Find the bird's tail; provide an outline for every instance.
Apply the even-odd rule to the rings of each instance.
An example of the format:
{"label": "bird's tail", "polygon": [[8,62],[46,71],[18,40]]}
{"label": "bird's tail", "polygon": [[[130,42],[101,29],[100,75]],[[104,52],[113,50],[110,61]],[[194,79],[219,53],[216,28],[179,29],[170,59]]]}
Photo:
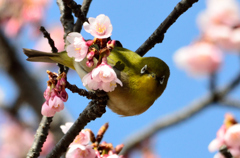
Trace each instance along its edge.
{"label": "bird's tail", "polygon": [[23,48],[24,53],[27,57],[28,55],[27,61],[36,62],[42,62],[55,63],[59,63],[65,66],[70,67],[70,68],[75,69],[73,65],[73,59],[68,56],[66,52],[54,53],[43,52],[41,51],[31,49],[27,49]]}

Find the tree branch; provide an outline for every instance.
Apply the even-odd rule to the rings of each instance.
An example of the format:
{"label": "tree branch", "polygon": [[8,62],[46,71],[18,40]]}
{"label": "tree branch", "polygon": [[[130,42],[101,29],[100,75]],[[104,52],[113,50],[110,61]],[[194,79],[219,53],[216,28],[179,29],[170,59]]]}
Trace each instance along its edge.
{"label": "tree branch", "polygon": [[163,41],[164,37],[164,35],[170,26],[177,20],[179,16],[189,9],[194,3],[198,2],[198,0],[181,0],[181,2],[180,2],[176,5],[174,9],[168,16],[160,25],[146,41],[138,48],[135,52],[141,56],[144,56],[151,48],[155,46],[155,44],[160,43]]}
{"label": "tree branch", "polygon": [[30,149],[27,155],[27,158],[35,158],[39,157],[41,150],[41,149],[43,145],[46,140],[48,133],[49,127],[50,129],[50,124],[52,121],[52,117],[49,117],[43,116],[36,133],[35,136],[35,138],[31,148]]}
{"label": "tree branch", "polygon": [[[91,2],[93,1],[91,0],[84,0],[82,4],[81,9],[82,12],[86,19],[87,15]],[[85,22],[81,20],[83,19],[78,18],[76,23],[75,24],[73,31],[76,32],[81,32],[83,23]]]}
{"label": "tree branch", "polygon": [[10,75],[17,85],[19,89],[19,93],[18,102],[26,102],[31,105],[39,118],[41,117],[40,110],[41,112],[41,106],[40,106],[43,102],[42,92],[38,86],[38,84],[36,80],[29,74],[20,61],[18,57],[18,55],[14,49],[14,47],[9,44],[1,31],[0,33],[0,64],[1,68],[5,71]]}
{"label": "tree branch", "polygon": [[[141,142],[148,138],[159,131],[170,127],[187,119],[202,110],[209,105],[215,101],[214,96],[215,95],[208,94],[193,102],[189,105],[176,112],[174,112],[158,119],[153,123],[144,129],[130,136],[124,144],[125,144],[124,148],[120,154],[124,155],[128,153],[133,149]],[[218,99],[222,99],[223,98],[237,86],[240,82],[240,72],[230,83],[223,88],[216,90],[216,94]]]}
{"label": "tree branch", "polygon": [[51,152],[47,156],[47,158],[59,158],[67,149],[70,144],[71,143],[72,143],[74,139],[79,133],[87,124],[89,122],[92,120],[94,120],[99,117],[101,117],[104,112],[105,114],[106,108],[105,110],[107,102],[106,100],[101,101],[103,102],[92,100],[84,110],[79,116],[72,126],[68,131],[57,144]]}
{"label": "tree branch", "polygon": [[79,5],[73,0],[63,0],[64,3],[71,9],[75,16],[76,17],[83,22],[88,21],[85,14],[83,13],[81,9],[81,5]]}
{"label": "tree branch", "polygon": [[240,108],[240,100],[231,98],[225,98],[219,101],[221,102],[218,102],[224,105],[233,107]]}

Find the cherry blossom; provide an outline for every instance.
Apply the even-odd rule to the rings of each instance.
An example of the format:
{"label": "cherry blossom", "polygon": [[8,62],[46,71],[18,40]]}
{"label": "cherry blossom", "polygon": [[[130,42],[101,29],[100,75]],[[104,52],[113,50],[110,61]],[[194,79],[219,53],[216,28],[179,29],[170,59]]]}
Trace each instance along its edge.
{"label": "cherry blossom", "polygon": [[227,145],[232,147],[233,148],[239,149],[239,153],[240,151],[240,124],[236,124],[234,125],[229,128],[224,136],[224,139]]}
{"label": "cherry blossom", "polygon": [[220,68],[223,59],[221,50],[217,47],[211,43],[203,41],[199,41],[201,42],[196,42],[191,45],[181,48],[176,52],[174,56],[174,60],[177,66],[182,69],[186,70],[189,74],[197,76],[204,75],[208,75],[216,71]]}
{"label": "cherry blossom", "polygon": [[199,14],[197,21],[198,24],[200,29],[203,34],[203,37],[217,44],[223,48],[224,49],[232,51],[238,51],[240,50],[239,41],[239,35],[240,35],[239,31],[234,31],[239,29],[240,23],[240,17],[239,6],[235,0],[208,0],[207,3],[207,9]]}
{"label": "cherry blossom", "polygon": [[85,146],[80,144],[76,144],[72,146],[71,146],[67,152],[66,154],[66,158],[96,158],[96,154],[95,151],[91,145]]}
{"label": "cherry blossom", "polygon": [[110,92],[114,90],[116,87],[118,82],[121,86],[123,86],[122,82],[118,79],[116,74],[114,70],[107,64],[103,62],[103,63],[99,65],[99,66],[92,70],[93,71],[89,73],[83,77],[82,81],[84,86],[88,85],[88,88],[95,90],[100,89],[98,90],[103,90],[106,92]]}
{"label": "cherry blossom", "polygon": [[90,34],[96,38],[102,39],[103,38],[107,38],[111,36],[112,34],[112,25],[110,21],[109,17],[103,14],[98,15],[96,18],[89,17],[91,18],[88,19],[89,23],[88,22],[84,22],[83,26],[86,32],[90,33]]}
{"label": "cherry blossom", "polygon": [[87,44],[81,34],[80,34],[76,32],[71,32],[73,33],[69,33],[67,37],[68,42],[69,42],[71,43],[67,46],[66,50],[69,57],[74,57],[75,59],[75,61],[79,62],[83,60],[86,57],[88,50],[89,45]]}

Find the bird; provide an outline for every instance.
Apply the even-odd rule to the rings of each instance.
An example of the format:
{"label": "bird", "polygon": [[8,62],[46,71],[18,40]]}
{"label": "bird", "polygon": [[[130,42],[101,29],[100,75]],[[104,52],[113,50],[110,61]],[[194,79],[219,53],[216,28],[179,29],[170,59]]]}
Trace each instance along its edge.
{"label": "bird", "polygon": [[[131,116],[138,115],[144,112],[161,96],[165,89],[170,75],[170,70],[167,64],[162,60],[156,57],[142,57],[136,53],[132,51],[122,47],[114,47],[107,59],[108,64],[113,68],[116,73],[118,78],[123,82],[123,86],[117,86],[113,92],[107,92],[109,99],[107,105],[112,111],[122,116]],[[82,60],[81,62],[77,62],[72,58],[68,56],[66,51],[61,52],[57,53],[52,53],[44,52],[36,50],[23,48],[24,53],[28,56],[27,60],[33,62],[40,62],[59,63],[72,69],[76,71],[80,77],[82,79],[87,73],[91,72],[94,67],[90,68],[85,65],[87,59]],[[97,62],[95,58],[94,60],[95,64]]]}

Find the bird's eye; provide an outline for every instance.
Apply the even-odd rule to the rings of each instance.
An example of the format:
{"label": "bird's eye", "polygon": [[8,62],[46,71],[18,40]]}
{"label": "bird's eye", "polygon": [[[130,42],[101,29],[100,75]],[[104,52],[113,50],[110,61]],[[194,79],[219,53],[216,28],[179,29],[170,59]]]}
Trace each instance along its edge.
{"label": "bird's eye", "polygon": [[164,82],[165,76],[162,76],[159,80],[160,84],[163,84]]}
{"label": "bird's eye", "polygon": [[147,70],[147,65],[145,65],[141,70],[141,72],[139,73],[144,74]]}

